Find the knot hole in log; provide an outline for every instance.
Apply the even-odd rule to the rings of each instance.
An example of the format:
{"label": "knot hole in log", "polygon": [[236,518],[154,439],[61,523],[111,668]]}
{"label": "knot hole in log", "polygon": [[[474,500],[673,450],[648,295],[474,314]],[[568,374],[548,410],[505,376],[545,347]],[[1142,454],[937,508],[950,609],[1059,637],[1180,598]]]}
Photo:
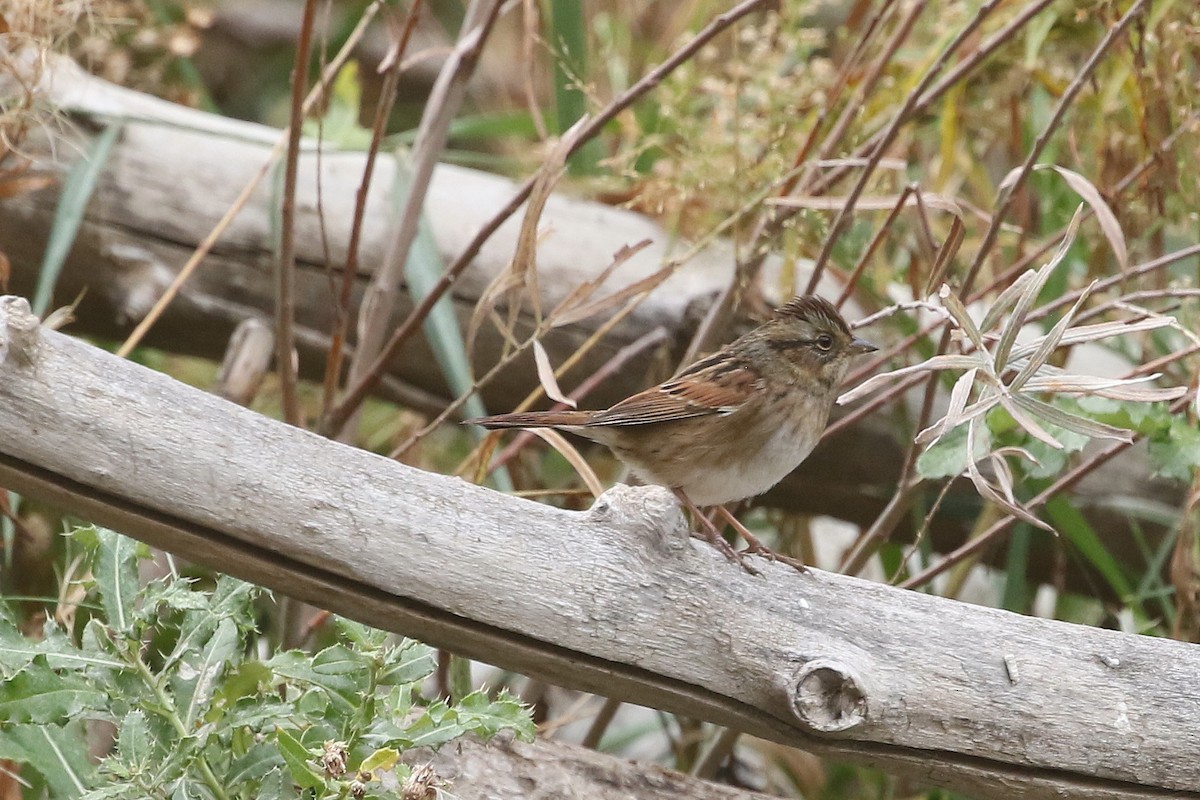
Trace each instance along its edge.
{"label": "knot hole in log", "polygon": [[792,709],[803,725],[814,732],[823,733],[835,733],[847,730],[865,722],[868,711],[867,695],[862,683],[852,668],[838,661],[827,658],[816,658],[806,663],[797,673],[792,701]]}
{"label": "knot hole in log", "polygon": [[11,358],[20,366],[28,366],[32,364],[36,354],[40,321],[32,312],[28,302],[25,298],[16,296],[0,296],[0,364]]}

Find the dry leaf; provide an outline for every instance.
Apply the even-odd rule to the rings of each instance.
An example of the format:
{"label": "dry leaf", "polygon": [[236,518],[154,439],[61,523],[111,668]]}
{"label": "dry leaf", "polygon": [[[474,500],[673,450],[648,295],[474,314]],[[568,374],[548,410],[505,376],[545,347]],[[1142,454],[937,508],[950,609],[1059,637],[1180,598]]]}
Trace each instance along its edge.
{"label": "dry leaf", "polygon": [[1081,174],[1060,166],[1052,166],[1053,170],[1063,177],[1066,182],[1092,209],[1103,233],[1123,270],[1128,268],[1128,257],[1125,237],[1116,216],[1095,185]]}
{"label": "dry leaf", "polygon": [[960,216],[954,216],[951,223],[951,229],[946,239],[938,250],[929,278],[924,288],[923,296],[927,296],[932,293],[934,287],[942,282],[951,262],[961,246],[965,235],[965,225]]}
{"label": "dry leaf", "polygon": [[[1057,165],[1042,164],[1034,166],[1035,170],[1051,169],[1058,173],[1092,210],[1122,269],[1128,268],[1127,249],[1123,232],[1115,215],[1103,198],[1096,186],[1081,174]],[[1012,186],[1023,168],[1018,167],[1007,173],[998,186],[1001,191]]]}
{"label": "dry leaf", "polygon": [[539,299],[537,291],[536,248],[538,241],[538,223],[556,184],[566,169],[566,160],[584,127],[590,122],[590,116],[584,115],[570,127],[551,150],[544,161],[530,193],[513,257],[509,269],[519,277],[519,283],[524,287],[528,287],[530,300],[534,307],[535,316],[540,318]]}
{"label": "dry leaf", "polygon": [[675,272],[675,265],[670,265],[601,299],[572,309],[553,318],[552,327],[558,327],[580,321],[625,304],[632,297],[652,290]]}
{"label": "dry leaf", "polygon": [[[560,321],[561,315],[570,313],[572,309],[582,305],[612,275],[616,268],[627,262],[634,255],[651,244],[651,239],[644,239],[633,245],[624,245],[615,253],[611,262],[599,275],[592,279],[584,281],[570,291],[549,315],[549,320],[554,327],[569,323]],[[572,322],[585,317],[574,316]]]}
{"label": "dry leaf", "polygon": [[497,327],[511,341],[522,306],[522,298],[528,299],[536,322],[541,322],[540,298],[537,283],[536,251],[542,235],[538,229],[540,217],[556,183],[565,171],[565,162],[579,133],[590,118],[584,115],[567,131],[547,156],[541,167],[527,202],[513,258],[505,269],[494,278],[479,298],[468,324],[467,334],[468,352],[472,351],[480,325],[485,317],[491,316],[503,298],[507,309],[507,320],[502,322],[497,318]]}
{"label": "dry leaf", "polygon": [[[1052,527],[1030,512],[1019,505],[1014,498],[1007,497],[986,481],[980,472],[974,458],[968,456],[967,461],[968,476],[981,496],[999,506],[1009,514],[1038,528],[1056,533]],[[972,420],[968,425],[968,454],[974,452],[973,443],[975,439],[976,421]]]}
{"label": "dry leaf", "polygon": [[1038,423],[1036,419],[1026,414],[1022,407],[1020,395],[1013,396],[1001,391],[997,398],[1006,411],[1013,417],[1014,421],[1030,435],[1057,450],[1064,450],[1064,445],[1056,439]]}
{"label": "dry leaf", "polygon": [[42,322],[43,327],[53,330],[59,330],[64,326],[74,321],[74,312],[86,294],[86,286],[77,296],[73,302],[67,306],[61,307],[49,313]]}
{"label": "dry leaf", "polygon": [[543,390],[549,398],[573,408],[577,408],[577,403],[562,392],[557,382],[549,357],[540,341],[533,340],[533,349],[538,378]]}
{"label": "dry leaf", "polygon": [[[798,195],[764,200],[765,204],[794,208],[803,208],[817,210],[841,211],[849,198],[844,196],[814,195]],[[951,197],[929,192],[912,193],[904,201],[905,206],[923,204],[928,207],[951,213],[960,218],[964,215],[960,207]],[[886,195],[882,196],[863,196],[856,201],[855,208],[861,210],[891,210],[901,201],[902,195]]]}

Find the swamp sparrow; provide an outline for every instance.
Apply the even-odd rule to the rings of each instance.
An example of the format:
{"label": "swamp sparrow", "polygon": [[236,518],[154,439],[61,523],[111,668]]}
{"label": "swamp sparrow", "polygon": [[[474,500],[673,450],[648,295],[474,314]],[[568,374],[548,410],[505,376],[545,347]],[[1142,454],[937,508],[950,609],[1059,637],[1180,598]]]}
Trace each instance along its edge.
{"label": "swamp sparrow", "polygon": [[669,488],[693,512],[711,544],[752,573],[757,572],[728,544],[698,506],[713,506],[747,541],[749,551],[802,568],[804,564],[769,551],[724,508],[724,504],[759,495],[774,486],[804,460],[819,441],[853,356],[877,350],[876,346],[854,336],[834,306],[821,297],[798,296],[776,311],[775,317],[661,384],[643,391],[601,411],[572,410],[500,414],[466,421],[489,429],[551,427],[579,435],[607,446],[644,481]]}

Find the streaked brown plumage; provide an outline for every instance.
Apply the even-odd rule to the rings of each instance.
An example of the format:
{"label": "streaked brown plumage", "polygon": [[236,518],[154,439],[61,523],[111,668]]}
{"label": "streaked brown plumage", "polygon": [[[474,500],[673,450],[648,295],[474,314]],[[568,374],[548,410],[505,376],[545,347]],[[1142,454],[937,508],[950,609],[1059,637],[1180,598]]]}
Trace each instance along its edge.
{"label": "streaked brown plumage", "polygon": [[[670,487],[688,506],[718,506],[760,494],[775,485],[805,459],[820,438],[852,357],[877,349],[854,335],[832,304],[816,296],[800,296],[779,309],[770,320],[664,382],[600,411],[567,411],[502,414],[467,421],[490,429],[548,427],[569,431],[608,446],[644,481]],[[739,523],[733,522],[755,551],[770,555]],[[701,525],[713,526],[701,515]]]}

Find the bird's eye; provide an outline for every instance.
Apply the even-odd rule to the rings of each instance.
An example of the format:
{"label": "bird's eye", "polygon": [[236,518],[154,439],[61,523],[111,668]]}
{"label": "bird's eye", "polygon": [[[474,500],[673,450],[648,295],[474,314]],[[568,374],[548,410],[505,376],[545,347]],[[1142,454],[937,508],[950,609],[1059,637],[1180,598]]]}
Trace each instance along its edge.
{"label": "bird's eye", "polygon": [[831,349],[833,345],[833,337],[828,334],[821,334],[815,340],[818,348],[824,351],[827,351]]}

